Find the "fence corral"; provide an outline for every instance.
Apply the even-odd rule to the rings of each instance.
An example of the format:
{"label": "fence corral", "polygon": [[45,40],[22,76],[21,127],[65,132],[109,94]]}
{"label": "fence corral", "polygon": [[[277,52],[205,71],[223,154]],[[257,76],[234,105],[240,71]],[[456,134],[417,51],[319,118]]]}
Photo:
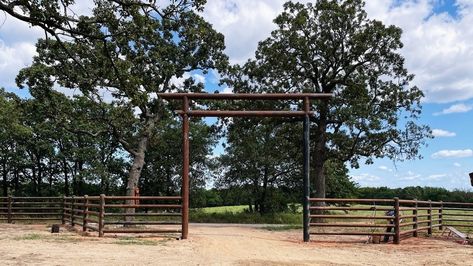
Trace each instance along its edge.
{"label": "fence corral", "polygon": [[[39,221],[44,220],[55,221],[74,226],[80,225],[83,231],[97,231],[100,237],[107,233],[182,233],[181,196],[142,196],[138,197],[120,196],[109,196],[101,195],[99,196],[43,197],[6,197],[0,198],[0,221],[11,223],[18,221]],[[135,212],[127,212],[126,209],[135,209]]]}
{"label": "fence corral", "polygon": [[386,239],[393,238],[393,243],[399,244],[402,238],[413,236],[417,237],[419,231],[424,231],[431,236],[434,229],[438,229],[442,230],[444,226],[450,226],[468,228],[473,228],[473,203],[437,202],[432,201],[404,200],[396,198],[392,199],[351,199],[311,198],[310,216],[311,220],[310,226],[311,230],[310,235],[349,235],[384,236]]}
{"label": "fence corral", "polygon": [[[95,231],[101,237],[108,233],[183,233],[184,218],[182,214],[182,196],[142,196],[138,197],[122,196],[85,196],[57,197],[0,197],[0,222],[13,223],[19,221],[24,222],[51,221],[74,226],[81,226],[83,231]],[[354,199],[310,198],[310,235],[339,235],[378,236],[393,239],[393,243],[399,244],[402,239],[408,237],[417,237],[419,232],[423,231],[431,235],[436,228],[442,230],[445,226],[461,228],[463,230],[473,231],[473,203],[443,202],[395,199]],[[127,212],[126,209],[135,209],[135,212]]]}

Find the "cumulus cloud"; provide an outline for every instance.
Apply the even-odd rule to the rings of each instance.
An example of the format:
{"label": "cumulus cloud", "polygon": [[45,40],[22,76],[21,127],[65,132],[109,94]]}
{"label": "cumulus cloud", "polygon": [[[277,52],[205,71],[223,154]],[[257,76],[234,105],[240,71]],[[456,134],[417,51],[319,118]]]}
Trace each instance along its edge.
{"label": "cumulus cloud", "polygon": [[381,178],[378,176],[366,173],[363,174],[351,176],[354,181],[360,181],[371,182],[380,180]]}
{"label": "cumulus cloud", "polygon": [[414,1],[403,1],[382,0],[378,1],[367,1],[367,8],[370,15],[388,24],[394,24],[399,26],[404,30],[402,39],[405,46],[401,52],[405,57],[408,69],[417,76],[413,82],[425,91],[426,101],[443,103],[469,99],[473,97],[473,70],[470,66],[473,59],[473,26],[473,6],[467,1],[458,2],[458,17],[453,17],[447,13],[433,14],[434,7],[439,1],[424,0]]}
{"label": "cumulus cloud", "polygon": [[447,176],[446,174],[432,174],[434,175],[429,175],[426,179],[434,180],[438,180],[443,178]]}
{"label": "cumulus cloud", "polygon": [[434,115],[443,115],[455,113],[463,113],[468,112],[473,109],[473,106],[469,105],[466,105],[462,103],[460,104],[455,104],[445,109],[440,112],[434,113]]}
{"label": "cumulus cloud", "polygon": [[[213,24],[214,28],[225,35],[226,49],[232,63],[243,63],[250,58],[253,58],[258,42],[268,37],[271,31],[277,28],[273,22],[277,15],[282,12],[284,4],[286,0],[212,0],[206,5],[204,13],[204,18]],[[301,2],[310,2],[306,0]]]}
{"label": "cumulus cloud", "polygon": [[473,150],[469,149],[464,149],[466,150],[443,150],[433,153],[431,157],[435,159],[448,158],[461,158],[472,157],[473,155]]}
{"label": "cumulus cloud", "polygon": [[[406,66],[416,77],[413,84],[418,85],[425,93],[427,102],[444,103],[465,100],[473,98],[473,69],[471,65],[473,58],[473,6],[470,0],[456,0],[457,16],[453,17],[447,13],[433,13],[434,7],[440,1],[425,0],[409,1],[387,0],[378,0],[374,1],[366,1],[366,9],[370,17],[380,20],[387,24],[395,24],[403,29],[403,38],[404,47],[400,52],[406,57]],[[275,27],[272,21],[282,10],[282,5],[287,0],[211,0],[206,6],[203,15],[216,29],[225,35],[226,49],[232,63],[242,63],[253,56],[258,42],[265,39]],[[2,70],[1,81],[4,86],[6,80],[13,81],[18,70],[31,62],[31,48],[37,38],[42,36],[43,32],[36,27],[32,28],[26,24],[0,13],[0,20],[7,18],[0,30],[0,39],[6,43],[2,53],[10,52],[9,59],[0,61],[7,64],[0,70],[9,69],[8,73]],[[89,1],[82,1],[73,9],[78,13],[90,13]],[[11,59],[11,49],[15,49],[13,54],[23,59]],[[29,45],[24,51],[25,45],[21,46],[21,42]]]}
{"label": "cumulus cloud", "polygon": [[456,136],[456,134],[455,132],[451,132],[446,130],[438,129],[433,129],[432,131],[432,135],[435,137],[452,137]]}
{"label": "cumulus cloud", "polygon": [[379,166],[378,169],[385,171],[391,172],[394,171],[390,168],[386,166],[382,165],[383,166]]}

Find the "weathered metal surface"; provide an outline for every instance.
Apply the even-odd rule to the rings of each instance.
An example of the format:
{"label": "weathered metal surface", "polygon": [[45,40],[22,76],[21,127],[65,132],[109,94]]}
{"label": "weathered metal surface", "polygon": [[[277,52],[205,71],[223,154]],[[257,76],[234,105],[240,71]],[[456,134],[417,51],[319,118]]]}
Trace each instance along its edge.
{"label": "weathered metal surface", "polygon": [[303,192],[304,190],[303,197],[303,238],[304,242],[310,242],[310,235],[309,231],[310,225],[309,226],[310,220],[310,201],[309,203],[310,195],[310,117],[309,119],[310,103],[309,98],[305,97],[304,100],[304,106],[303,137]]}
{"label": "weathered metal surface", "polygon": [[230,94],[210,93],[158,93],[158,97],[165,99],[181,99],[185,97],[192,100],[196,99],[207,100],[213,99],[224,100],[283,100],[298,99],[302,100],[306,98],[313,99],[328,99],[334,96],[330,93],[270,93],[266,94],[258,93],[234,93]]}
{"label": "weathered metal surface", "polygon": [[[198,117],[304,117],[307,113],[303,111],[270,111],[266,110],[254,111],[244,111],[222,110],[191,110],[187,111],[187,116]],[[179,110],[175,112],[181,115],[185,113],[183,110]],[[313,115],[313,112],[309,112],[309,115]]]}
{"label": "weathered metal surface", "polygon": [[183,157],[182,189],[181,197],[182,195],[182,239],[188,239],[189,214],[189,172],[190,156],[189,131],[189,116],[186,114],[189,110],[189,100],[187,96],[182,98],[183,104],[183,109],[184,113],[182,116],[182,133],[183,149],[182,153]]}

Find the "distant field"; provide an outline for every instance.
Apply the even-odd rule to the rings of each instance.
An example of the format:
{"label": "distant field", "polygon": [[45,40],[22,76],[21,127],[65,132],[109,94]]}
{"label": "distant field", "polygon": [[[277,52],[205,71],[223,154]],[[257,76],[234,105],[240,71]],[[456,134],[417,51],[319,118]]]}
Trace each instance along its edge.
{"label": "distant field", "polygon": [[301,213],[286,212],[270,214],[261,215],[258,213],[251,213],[247,212],[248,206],[246,205],[241,205],[237,206],[228,206],[212,207],[193,209],[190,212],[190,221],[200,223],[232,223],[255,224],[288,224],[293,225],[302,223],[302,217]]}
{"label": "distant field", "polygon": [[204,213],[241,213],[248,209],[248,205],[239,205],[237,206],[224,206],[214,207],[210,207],[195,209]]}

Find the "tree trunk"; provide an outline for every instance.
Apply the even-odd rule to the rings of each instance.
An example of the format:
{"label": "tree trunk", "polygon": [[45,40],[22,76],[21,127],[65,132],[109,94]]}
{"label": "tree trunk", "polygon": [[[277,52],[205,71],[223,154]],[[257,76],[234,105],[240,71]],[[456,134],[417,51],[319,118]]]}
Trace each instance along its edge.
{"label": "tree trunk", "polygon": [[[315,149],[313,154],[314,170],[314,175],[313,180],[315,191],[312,193],[314,197],[319,198],[326,198],[326,184],[325,179],[324,166],[326,159],[326,139],[327,121],[328,107],[326,102],[320,104],[320,118],[317,125],[315,134]],[[323,222],[323,218],[314,218],[313,222],[318,223]],[[317,216],[323,214],[323,210],[316,210],[315,213]],[[325,202],[317,202],[316,205],[319,206],[325,206]]]}
{"label": "tree trunk", "polygon": [[325,198],[326,194],[326,190],[324,170],[324,166],[326,159],[326,142],[327,120],[328,108],[327,103],[321,103],[320,112],[320,118],[318,124],[316,128],[315,137],[315,150],[313,154],[314,168],[314,186],[315,190],[313,194],[318,198]]}
{"label": "tree trunk", "polygon": [[268,176],[268,167],[266,166],[264,167],[263,186],[260,201],[261,206],[260,209],[260,214],[264,214],[268,212],[267,209],[267,200],[266,198],[267,194]]}
{"label": "tree trunk", "polygon": [[19,196],[20,194],[20,187],[19,182],[20,184],[19,177],[19,171],[17,167],[15,167],[14,170],[14,194],[15,196]]}
{"label": "tree trunk", "polygon": [[5,159],[2,164],[2,168],[3,184],[3,195],[4,197],[8,197],[8,173],[6,164]]}
{"label": "tree trunk", "polygon": [[[129,173],[129,176],[126,189],[126,196],[135,196],[135,192],[138,185],[139,179],[145,163],[145,155],[147,148],[149,139],[147,134],[141,138],[138,145],[138,150],[134,153],[133,163]],[[127,208],[125,213],[130,214],[135,213],[135,208]],[[135,200],[129,200],[125,203],[131,205],[135,204]],[[132,221],[134,217],[130,216],[125,216],[127,221]]]}
{"label": "tree trunk", "polygon": [[66,197],[69,196],[69,188],[68,171],[68,166],[66,158],[63,158],[63,162],[64,180],[64,194]]}
{"label": "tree trunk", "polygon": [[38,166],[37,181],[38,185],[37,190],[37,195],[40,196],[42,195],[42,190],[41,192],[42,186],[42,173],[41,160],[39,156],[37,156],[37,168]]}

